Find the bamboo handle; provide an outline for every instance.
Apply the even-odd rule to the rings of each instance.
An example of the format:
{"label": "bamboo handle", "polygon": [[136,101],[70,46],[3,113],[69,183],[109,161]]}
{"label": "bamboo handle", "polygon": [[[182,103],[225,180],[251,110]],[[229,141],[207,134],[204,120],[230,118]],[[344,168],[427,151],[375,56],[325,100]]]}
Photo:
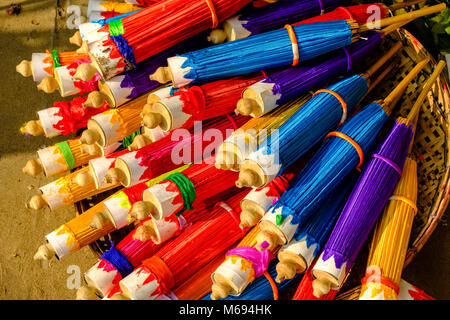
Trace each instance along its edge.
{"label": "bamboo handle", "polygon": [[400,41],[396,42],[394,46],[393,46],[374,64],[365,72],[360,75],[367,79],[369,78],[377,71],[402,48],[402,44]]}
{"label": "bamboo handle", "polygon": [[417,75],[428,63],[431,59],[427,57],[418,63],[408,74],[397,86],[383,101],[383,108],[389,115],[392,109],[401,97],[406,89],[410,83]]}
{"label": "bamboo handle", "polygon": [[370,22],[359,27],[359,32],[361,32],[373,29],[381,28],[390,25],[403,22],[407,20],[414,20],[420,17],[436,13],[442,11],[446,9],[446,3],[442,3],[434,6],[427,7],[396,16],[383,19],[376,21]]}
{"label": "bamboo handle", "polygon": [[371,81],[368,89],[366,94],[362,100],[380,83],[387,75],[391,74],[391,72],[397,64],[398,63],[390,63],[377,77],[374,81]]}
{"label": "bamboo handle", "polygon": [[417,4],[424,2],[427,2],[423,0],[416,0],[414,1],[407,1],[399,3],[394,4],[388,7],[390,9],[388,10],[394,11]]}
{"label": "bamboo handle", "polygon": [[431,76],[428,79],[423,87],[421,92],[417,99],[416,100],[407,118],[408,122],[408,126],[409,125],[414,122],[417,122],[417,119],[420,112],[420,110],[431,88],[432,87],[442,71],[445,67],[446,65],[445,61],[441,60],[437,65]]}
{"label": "bamboo handle", "polygon": [[404,26],[405,25],[409,24],[411,22],[415,20],[413,19],[409,19],[411,20],[406,20],[400,23],[393,24],[388,26],[387,27],[382,29],[381,32],[383,35],[384,36],[385,36],[398,29]]}

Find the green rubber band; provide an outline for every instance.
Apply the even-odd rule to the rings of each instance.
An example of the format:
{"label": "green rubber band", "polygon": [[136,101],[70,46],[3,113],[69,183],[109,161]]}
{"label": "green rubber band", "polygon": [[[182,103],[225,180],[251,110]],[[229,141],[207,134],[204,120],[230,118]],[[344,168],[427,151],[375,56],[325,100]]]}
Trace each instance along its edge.
{"label": "green rubber band", "polygon": [[59,55],[57,51],[56,50],[52,50],[52,54],[53,64],[54,68],[60,67],[61,65],[59,58]]}
{"label": "green rubber band", "polygon": [[69,169],[70,170],[75,168],[76,166],[75,159],[68,143],[66,142],[68,141],[64,141],[56,144],[60,150],[62,154]]}
{"label": "green rubber band", "polygon": [[128,148],[132,143],[135,137],[140,134],[140,132],[139,130],[135,132],[122,139],[122,144],[123,148]]}
{"label": "green rubber band", "polygon": [[285,219],[285,218],[280,214],[276,216],[276,225],[279,226],[282,224]]}
{"label": "green rubber band", "polygon": [[111,36],[117,36],[121,35],[125,33],[123,26],[121,18],[120,20],[113,21],[108,24],[109,28],[109,32]]}
{"label": "green rubber band", "polygon": [[179,212],[176,213],[176,217],[177,216],[181,215],[184,211],[193,209],[192,205],[195,199],[196,195],[195,187],[191,181],[182,173],[176,172],[165,179],[175,183],[179,189],[183,200],[183,209]]}

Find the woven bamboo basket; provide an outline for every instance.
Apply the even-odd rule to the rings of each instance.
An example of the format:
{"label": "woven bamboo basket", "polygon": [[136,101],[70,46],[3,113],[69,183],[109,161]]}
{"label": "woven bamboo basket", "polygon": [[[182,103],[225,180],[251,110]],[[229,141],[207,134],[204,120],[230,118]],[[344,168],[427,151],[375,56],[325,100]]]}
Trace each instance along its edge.
{"label": "woven bamboo basket", "polygon": [[[418,210],[414,221],[404,267],[408,265],[422,248],[430,237],[445,212],[448,205],[448,197],[450,192],[448,143],[449,129],[447,116],[449,109],[448,81],[445,69],[429,93],[427,101],[423,105],[420,115],[413,147],[413,153],[417,160],[418,168]],[[407,115],[427,78],[431,74],[436,61],[426,50],[414,36],[404,29],[401,29],[390,35],[384,46],[388,46],[392,41],[401,40],[403,44],[397,68],[391,72],[389,76],[377,86],[362,104],[384,97],[395,87],[414,66],[418,62],[426,57],[430,57],[430,63],[408,87],[381,134],[381,137],[390,128],[397,117]],[[359,299],[360,282],[365,272],[371,235],[357,259],[347,280],[336,299],[345,300]]]}
{"label": "woven bamboo basket", "polygon": [[[422,109],[417,129],[413,150],[418,162],[418,210],[414,223],[406,259],[405,268],[425,244],[435,229],[439,221],[447,208],[450,189],[448,142],[449,130],[447,118],[449,107],[448,81],[445,77],[443,72],[431,91],[427,100]],[[386,49],[395,41],[401,40],[403,44],[402,52],[398,55],[397,66],[365,99],[361,104],[363,106],[372,101],[380,99],[386,96],[420,60],[427,56],[431,59],[429,64],[415,80],[411,83],[394,111],[380,136],[390,128],[397,117],[407,115],[420,91],[421,87],[431,73],[436,62],[414,36],[403,28],[389,35],[384,44]],[[368,250],[371,237],[369,237],[341,291],[337,299],[355,299],[359,297],[360,281],[364,274],[367,262]],[[116,231],[90,245],[93,252],[98,256],[111,247],[110,240],[117,243],[134,227],[130,226]],[[75,204],[78,214],[82,213],[117,190],[115,189]],[[368,60],[367,65],[372,62]]]}

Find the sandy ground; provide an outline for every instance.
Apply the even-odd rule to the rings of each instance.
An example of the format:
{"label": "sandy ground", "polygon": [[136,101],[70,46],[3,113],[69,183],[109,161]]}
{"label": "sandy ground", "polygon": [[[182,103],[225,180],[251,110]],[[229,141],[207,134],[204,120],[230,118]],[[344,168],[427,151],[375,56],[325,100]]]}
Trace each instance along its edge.
{"label": "sandy ground", "polygon": [[[24,122],[35,118],[36,111],[49,106],[60,98],[58,93],[50,95],[37,91],[32,79],[23,77],[15,71],[15,67],[22,59],[30,59],[32,52],[39,52],[52,48],[63,51],[76,49],[66,41],[73,31],[66,28],[66,8],[70,5],[87,5],[87,1],[28,0],[0,0],[0,69],[2,73],[0,80],[0,111],[2,122],[0,141],[0,213],[1,217],[0,232],[0,299],[74,299],[76,290],[66,287],[71,266],[78,266],[82,273],[97,260],[89,248],[84,248],[61,262],[54,260],[45,269],[33,262],[33,256],[39,245],[43,244],[45,235],[74,216],[76,211],[73,207],[52,213],[48,209],[37,212],[24,208],[24,204],[27,199],[38,192],[37,188],[53,180],[54,178],[35,178],[27,176],[21,171],[27,160],[35,156],[35,152],[40,146],[49,145],[65,139],[61,138],[49,140],[42,137],[34,137],[28,138],[20,134],[19,128]],[[450,299],[450,284],[448,271],[450,247],[448,227],[441,223],[428,243],[404,273],[404,278],[437,298]],[[4,10],[13,2],[22,4],[22,13],[17,16],[8,16]]]}

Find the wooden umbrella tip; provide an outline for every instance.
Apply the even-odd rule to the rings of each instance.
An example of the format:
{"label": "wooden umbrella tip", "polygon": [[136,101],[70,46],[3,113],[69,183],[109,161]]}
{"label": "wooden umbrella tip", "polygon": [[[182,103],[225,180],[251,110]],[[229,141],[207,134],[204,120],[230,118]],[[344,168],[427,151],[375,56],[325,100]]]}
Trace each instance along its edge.
{"label": "wooden umbrella tip", "polygon": [[221,29],[213,29],[208,37],[208,41],[212,42],[214,44],[220,44],[224,43],[227,39],[227,35],[225,31]]}
{"label": "wooden umbrella tip", "polygon": [[171,77],[169,68],[167,67],[160,67],[151,75],[150,76],[150,80],[156,81],[162,84],[167,83],[172,81],[172,77]]}
{"label": "wooden umbrella tip", "polygon": [[331,283],[327,281],[324,279],[315,279],[312,284],[313,290],[313,295],[317,298],[319,298],[324,295],[329,293],[331,289]]}
{"label": "wooden umbrella tip", "polygon": [[31,61],[26,60],[22,60],[16,67],[16,71],[22,75],[22,76],[27,77],[32,76],[32,65]]}
{"label": "wooden umbrella tip", "polygon": [[133,236],[133,239],[136,240],[143,242],[145,242],[155,238],[156,234],[153,228],[152,227],[145,224],[141,224],[136,230]]}
{"label": "wooden umbrella tip", "polygon": [[212,285],[211,290],[211,300],[214,300],[223,299],[227,297],[231,291],[231,288],[227,285],[226,285],[222,283],[216,282]]}
{"label": "wooden umbrella tip", "polygon": [[244,228],[251,227],[255,226],[261,218],[255,211],[247,209],[243,209],[240,215],[240,226]]}
{"label": "wooden umbrella tip", "polygon": [[142,122],[145,127],[152,129],[156,128],[161,123],[162,117],[159,113],[149,112],[145,114],[144,114]]}
{"label": "wooden umbrella tip", "polygon": [[119,184],[117,183],[123,184],[123,183],[125,180],[125,175],[122,170],[121,170],[117,168],[110,168],[105,175],[104,179],[103,179],[105,183],[112,184]]}
{"label": "wooden umbrella tip", "polygon": [[94,182],[94,180],[92,176],[89,172],[85,171],[81,171],[83,172],[79,172],[71,181],[71,183],[75,184],[81,187],[87,186],[89,184]]}
{"label": "wooden umbrella tip", "polygon": [[75,74],[74,74],[73,78],[77,80],[88,81],[92,79],[97,71],[91,64],[87,63],[82,63],[84,64],[80,64],[77,69]]}
{"label": "wooden umbrella tip", "polygon": [[283,261],[281,261],[276,265],[277,275],[275,282],[279,283],[283,282],[282,281],[294,278],[297,272],[295,267],[292,263]]}
{"label": "wooden umbrella tip", "polygon": [[244,116],[248,116],[253,113],[256,109],[257,107],[257,103],[254,99],[246,98],[241,98],[238,102],[236,107],[235,112],[240,114]]}
{"label": "wooden umbrella tip", "polygon": [[20,128],[21,133],[25,135],[39,136],[44,134],[44,131],[40,121],[36,120],[32,120],[28,122],[25,125]]}
{"label": "wooden umbrella tip", "polygon": [[58,82],[53,77],[49,76],[47,77],[46,77],[41,81],[37,87],[39,91],[43,91],[46,93],[52,93],[56,91],[59,87]]}
{"label": "wooden umbrella tip", "polygon": [[130,215],[136,219],[139,220],[143,220],[153,215],[154,213],[154,209],[153,205],[149,202],[145,201],[138,201],[133,204],[133,205],[130,211]]}
{"label": "wooden umbrella tip", "polygon": [[89,225],[90,227],[94,229],[101,230],[107,225],[107,218],[104,212],[97,212],[93,217]]}
{"label": "wooden umbrella tip", "polygon": [[104,103],[105,102],[105,98],[103,94],[101,92],[97,91],[93,91],[89,93],[86,100],[82,105],[84,107],[92,107],[97,108],[101,107]]}
{"label": "wooden umbrella tip", "polygon": [[80,31],[77,31],[69,38],[69,42],[72,44],[79,46],[81,46],[83,42],[82,40]]}
{"label": "wooden umbrella tip", "polygon": [[26,205],[27,208],[30,208],[35,210],[39,210],[43,208],[48,206],[47,202],[45,200],[42,195],[35,195],[30,199]]}
{"label": "wooden umbrella tip", "polygon": [[89,53],[89,49],[87,43],[88,42],[82,42],[80,46],[76,51],[78,54],[87,54]]}
{"label": "wooden umbrella tip", "polygon": [[36,261],[49,261],[55,254],[55,252],[52,247],[48,244],[44,244],[39,247],[33,258]]}
{"label": "wooden umbrella tip", "polygon": [[100,140],[100,138],[98,134],[94,131],[89,129],[85,129],[87,130],[84,130],[79,140],[80,143],[83,144],[91,145],[95,143]]}
{"label": "wooden umbrella tip", "polygon": [[254,186],[257,184],[258,180],[257,175],[252,171],[247,169],[245,170],[244,170],[239,173],[239,177],[237,181],[236,182],[236,186],[239,188]]}
{"label": "wooden umbrella tip", "polygon": [[36,176],[42,172],[43,170],[43,168],[39,160],[33,159],[31,159],[27,161],[26,165],[22,168],[23,173],[27,174],[31,176]]}
{"label": "wooden umbrella tip", "polygon": [[96,300],[97,298],[96,294],[95,293],[95,289],[87,286],[82,286],[77,290],[76,295],[76,300]]}

